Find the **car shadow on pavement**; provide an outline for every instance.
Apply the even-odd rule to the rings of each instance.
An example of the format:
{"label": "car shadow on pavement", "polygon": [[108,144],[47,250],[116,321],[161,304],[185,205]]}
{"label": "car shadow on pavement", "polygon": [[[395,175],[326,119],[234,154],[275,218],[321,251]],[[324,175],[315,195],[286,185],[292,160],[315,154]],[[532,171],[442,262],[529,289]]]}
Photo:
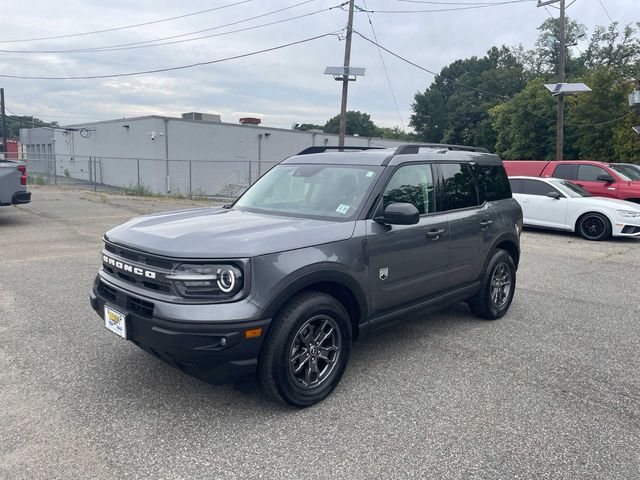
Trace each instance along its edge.
{"label": "car shadow on pavement", "polygon": [[[589,243],[590,244],[597,244],[601,242],[597,241],[591,241],[583,238],[574,232],[533,227],[529,226],[524,226],[524,232],[531,236],[552,236],[565,239],[570,242],[572,241]],[[623,244],[632,244],[635,242],[640,242],[640,236],[638,237],[611,237],[603,242],[617,242]]]}

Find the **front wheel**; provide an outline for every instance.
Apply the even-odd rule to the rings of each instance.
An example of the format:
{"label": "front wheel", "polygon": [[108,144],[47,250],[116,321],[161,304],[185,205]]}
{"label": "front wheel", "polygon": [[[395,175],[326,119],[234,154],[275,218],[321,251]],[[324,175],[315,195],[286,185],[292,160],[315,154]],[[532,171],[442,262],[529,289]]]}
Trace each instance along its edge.
{"label": "front wheel", "polygon": [[587,240],[596,241],[606,240],[611,236],[612,232],[611,224],[607,217],[601,214],[593,212],[594,213],[587,213],[580,218],[577,223],[577,230],[580,235]]}
{"label": "front wheel", "polygon": [[264,391],[273,399],[295,407],[302,408],[315,404],[330,394],[341,379],[347,364],[352,339],[351,326],[348,315],[341,303],[329,295],[319,292],[305,292],[291,299],[276,318],[260,358],[258,372],[258,381]]}
{"label": "front wheel", "polygon": [[482,285],[479,293],[468,302],[469,306],[474,314],[486,320],[495,320],[503,316],[509,308],[515,292],[516,280],[516,269],[512,258],[508,252],[501,249],[496,250],[488,264],[482,279]]}

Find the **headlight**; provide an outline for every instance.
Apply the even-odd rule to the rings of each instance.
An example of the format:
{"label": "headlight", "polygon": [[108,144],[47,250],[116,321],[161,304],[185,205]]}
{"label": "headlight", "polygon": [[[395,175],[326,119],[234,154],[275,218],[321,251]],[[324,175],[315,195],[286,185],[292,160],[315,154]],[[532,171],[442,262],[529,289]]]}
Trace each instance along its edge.
{"label": "headlight", "polygon": [[640,218],[640,212],[638,211],[618,210],[618,212],[621,216],[629,218]]}
{"label": "headlight", "polygon": [[196,264],[183,264],[175,268],[172,273],[166,276],[167,279],[172,281],[180,295],[187,298],[211,298],[226,299],[234,297],[237,293],[241,291],[243,286],[243,277],[242,272],[237,266],[229,264],[212,264],[208,265]]}

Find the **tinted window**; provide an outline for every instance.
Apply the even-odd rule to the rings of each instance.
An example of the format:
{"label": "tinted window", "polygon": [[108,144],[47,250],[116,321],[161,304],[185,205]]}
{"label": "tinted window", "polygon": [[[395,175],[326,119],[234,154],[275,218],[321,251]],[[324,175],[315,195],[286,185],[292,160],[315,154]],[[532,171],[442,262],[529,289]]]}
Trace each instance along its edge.
{"label": "tinted window", "polygon": [[472,168],[476,178],[478,186],[480,198],[480,203],[487,201],[492,201],[510,198],[512,189],[511,190],[506,172],[502,165],[481,165],[477,164]]}
{"label": "tinted window", "polygon": [[414,204],[419,212],[423,214],[435,212],[435,200],[434,185],[431,165],[427,164],[419,164],[417,165],[409,165],[401,167],[394,173],[383,195],[383,208],[385,208],[391,203],[401,202]]}
{"label": "tinted window", "polygon": [[444,163],[440,165],[443,178],[443,210],[452,210],[476,206],[479,204],[479,200],[475,180],[468,165],[464,164],[448,164]]}
{"label": "tinted window", "polygon": [[541,181],[531,180],[522,180],[522,193],[525,194],[532,195],[545,196],[551,192],[557,192],[557,189],[550,185],[546,183]]}
{"label": "tinted window", "polygon": [[513,193],[521,193],[522,180],[520,179],[509,179],[510,186]]}
{"label": "tinted window", "polygon": [[609,175],[606,170],[596,166],[590,165],[579,165],[578,172],[578,180],[583,181],[589,181],[598,182],[597,177],[600,175]]}
{"label": "tinted window", "polygon": [[577,177],[577,164],[565,164],[563,165],[558,165],[555,169],[554,174],[553,172],[553,177],[558,178],[571,180],[575,180]]}

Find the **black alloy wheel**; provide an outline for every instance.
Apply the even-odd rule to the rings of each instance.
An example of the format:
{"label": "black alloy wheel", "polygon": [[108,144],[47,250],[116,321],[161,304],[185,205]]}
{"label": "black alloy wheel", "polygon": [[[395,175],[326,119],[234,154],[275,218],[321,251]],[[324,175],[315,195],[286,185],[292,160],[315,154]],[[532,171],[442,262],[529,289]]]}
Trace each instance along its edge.
{"label": "black alloy wheel", "polygon": [[578,233],[585,239],[593,241],[599,241],[607,239],[611,236],[611,225],[608,219],[600,213],[589,213],[582,216],[578,222]]}
{"label": "black alloy wheel", "polygon": [[336,365],[339,358],[342,340],[339,327],[333,318],[325,315],[318,315],[306,321],[294,336],[290,349],[289,362],[289,370],[292,378],[301,388],[306,389],[318,387],[329,378]]}
{"label": "black alloy wheel", "polygon": [[512,277],[510,267],[505,263],[503,262],[496,265],[491,278],[490,295],[493,304],[496,309],[501,309],[508,301],[512,286]]}
{"label": "black alloy wheel", "polygon": [[501,317],[508,311],[514,296],[516,284],[516,268],[512,256],[506,251],[498,248],[493,254],[489,261],[482,277],[482,281],[480,291],[473,297],[467,301],[470,308],[475,315],[486,320],[495,320]]}
{"label": "black alloy wheel", "polygon": [[352,338],[351,321],[345,307],[335,298],[319,291],[306,291],[295,296],[285,305],[274,319],[261,353],[258,364],[258,382],[265,393],[275,400],[297,408],[308,407],[322,400],[330,394],[339,382],[346,368],[350,351]]}

